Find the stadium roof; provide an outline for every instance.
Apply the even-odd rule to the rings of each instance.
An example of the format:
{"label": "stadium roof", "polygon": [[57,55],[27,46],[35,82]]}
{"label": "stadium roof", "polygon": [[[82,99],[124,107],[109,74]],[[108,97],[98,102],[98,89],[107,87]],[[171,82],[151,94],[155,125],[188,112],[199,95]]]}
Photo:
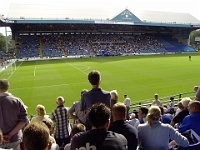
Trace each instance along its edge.
{"label": "stadium roof", "polygon": [[66,6],[36,5],[31,5],[25,4],[27,5],[19,4],[12,4],[10,7],[7,18],[10,20],[17,20],[22,19],[29,20],[27,19],[37,20],[41,19],[50,20],[61,20],[66,19],[73,20],[106,20],[119,21],[140,22],[148,22],[163,23],[184,24],[200,25],[200,20],[199,20],[190,14],[188,13],[165,12],[153,11],[139,11],[131,10],[127,8],[123,10],[114,10],[110,8],[106,7],[105,8],[85,7],[84,8],[76,5],[72,6],[70,5]]}

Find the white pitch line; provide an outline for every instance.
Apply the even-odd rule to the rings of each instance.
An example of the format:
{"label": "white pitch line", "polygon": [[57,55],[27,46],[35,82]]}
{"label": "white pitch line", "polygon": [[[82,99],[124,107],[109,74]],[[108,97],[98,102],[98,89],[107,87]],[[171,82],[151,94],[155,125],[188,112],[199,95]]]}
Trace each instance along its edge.
{"label": "white pitch line", "polygon": [[71,83],[67,84],[63,84],[53,85],[41,86],[29,87],[15,88],[9,90],[18,90],[27,89],[31,89],[44,88],[48,88],[48,87],[52,88],[53,87],[66,86],[73,84],[81,84],[79,83]]}
{"label": "white pitch line", "polygon": [[13,72],[12,73],[7,79],[8,80],[9,80],[18,68],[22,65],[23,62],[23,60],[19,66],[18,65],[15,71]]}
{"label": "white pitch line", "polygon": [[34,72],[34,78],[36,75],[36,67],[35,65]]}
{"label": "white pitch line", "polygon": [[81,72],[87,75],[87,73],[83,71],[69,63],[68,64]]}

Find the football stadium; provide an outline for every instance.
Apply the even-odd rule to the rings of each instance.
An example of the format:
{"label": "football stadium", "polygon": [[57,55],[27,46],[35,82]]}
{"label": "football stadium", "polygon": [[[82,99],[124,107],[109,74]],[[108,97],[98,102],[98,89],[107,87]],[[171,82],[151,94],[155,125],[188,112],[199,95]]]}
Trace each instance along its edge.
{"label": "football stadium", "polygon": [[[10,92],[21,98],[28,107],[29,114],[34,114],[36,105],[41,104],[45,105],[47,112],[50,113],[56,105],[55,100],[57,96],[63,96],[66,100],[66,106],[70,107],[73,102],[80,99],[80,91],[85,88],[92,89],[87,79],[87,74],[92,70],[100,70],[102,77],[101,87],[109,91],[116,89],[119,94],[119,101],[123,101],[123,95],[128,94],[131,99],[133,107],[139,103],[145,104],[151,102],[155,93],[167,103],[170,96],[174,96],[178,99],[183,96],[194,96],[193,85],[199,85],[197,65],[200,63],[199,54],[195,48],[188,46],[189,34],[200,27],[200,21],[191,15],[184,13],[145,11],[136,15],[127,8],[115,15],[97,19],[86,18],[78,19],[72,17],[56,18],[30,18],[32,14],[21,14],[20,10],[28,9],[34,9],[24,5],[14,4],[9,11],[9,18],[2,18],[0,25],[10,27],[12,31],[12,37],[14,45],[13,59],[8,62],[8,66],[5,70],[1,72],[1,78],[9,79],[11,85]],[[9,60],[9,56],[5,55],[4,58]],[[192,61],[187,57],[192,56]]]}
{"label": "football stadium", "polygon": [[[40,150],[44,142],[44,149],[59,150],[68,150],[66,146],[71,141],[71,150],[97,150],[111,149],[116,150],[131,150],[135,149],[162,150],[176,150],[192,150],[198,150],[200,146],[199,120],[200,116],[200,82],[199,78],[200,54],[200,37],[195,37],[195,45],[190,44],[191,32],[200,30],[200,21],[190,14],[186,13],[151,11],[142,11],[138,12],[128,7],[119,11],[111,10],[92,10],[79,14],[67,5],[65,9],[56,8],[55,15],[49,6],[12,4],[7,17],[1,16],[0,21],[0,27],[10,28],[12,34],[11,47],[8,49],[8,43],[6,39],[6,49],[0,52],[0,60],[1,64],[0,71],[0,138],[3,131],[4,139],[0,140],[0,148],[17,150],[20,140],[16,142],[14,138],[21,139],[21,129],[23,129],[23,135],[21,147]],[[92,11],[100,12],[96,16]],[[83,123],[83,128],[77,125]],[[47,125],[37,124],[41,122]],[[83,131],[91,129],[91,132]],[[96,104],[100,102],[105,104]]]}

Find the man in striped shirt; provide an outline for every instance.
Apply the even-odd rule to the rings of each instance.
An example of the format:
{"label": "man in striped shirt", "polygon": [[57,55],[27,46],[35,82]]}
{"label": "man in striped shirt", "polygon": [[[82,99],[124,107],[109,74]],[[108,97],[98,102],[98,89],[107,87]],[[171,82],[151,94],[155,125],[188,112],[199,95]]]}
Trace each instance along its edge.
{"label": "man in striped shirt", "polygon": [[55,123],[56,124],[55,137],[56,143],[60,146],[58,147],[63,147],[67,144],[70,143],[70,138],[68,129],[69,123],[69,119],[67,114],[68,110],[64,105],[65,102],[63,97],[59,96],[56,101],[56,102],[58,105],[56,109],[54,111],[53,109],[52,115],[52,119]]}

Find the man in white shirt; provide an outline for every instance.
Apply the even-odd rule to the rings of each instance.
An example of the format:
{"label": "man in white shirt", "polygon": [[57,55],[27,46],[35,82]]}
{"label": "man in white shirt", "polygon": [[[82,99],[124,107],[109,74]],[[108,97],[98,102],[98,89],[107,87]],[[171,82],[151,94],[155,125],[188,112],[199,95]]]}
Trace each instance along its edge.
{"label": "man in white shirt", "polygon": [[124,95],[124,103],[126,106],[127,110],[126,119],[129,120],[129,113],[131,100],[130,99],[128,96],[129,95]]}

